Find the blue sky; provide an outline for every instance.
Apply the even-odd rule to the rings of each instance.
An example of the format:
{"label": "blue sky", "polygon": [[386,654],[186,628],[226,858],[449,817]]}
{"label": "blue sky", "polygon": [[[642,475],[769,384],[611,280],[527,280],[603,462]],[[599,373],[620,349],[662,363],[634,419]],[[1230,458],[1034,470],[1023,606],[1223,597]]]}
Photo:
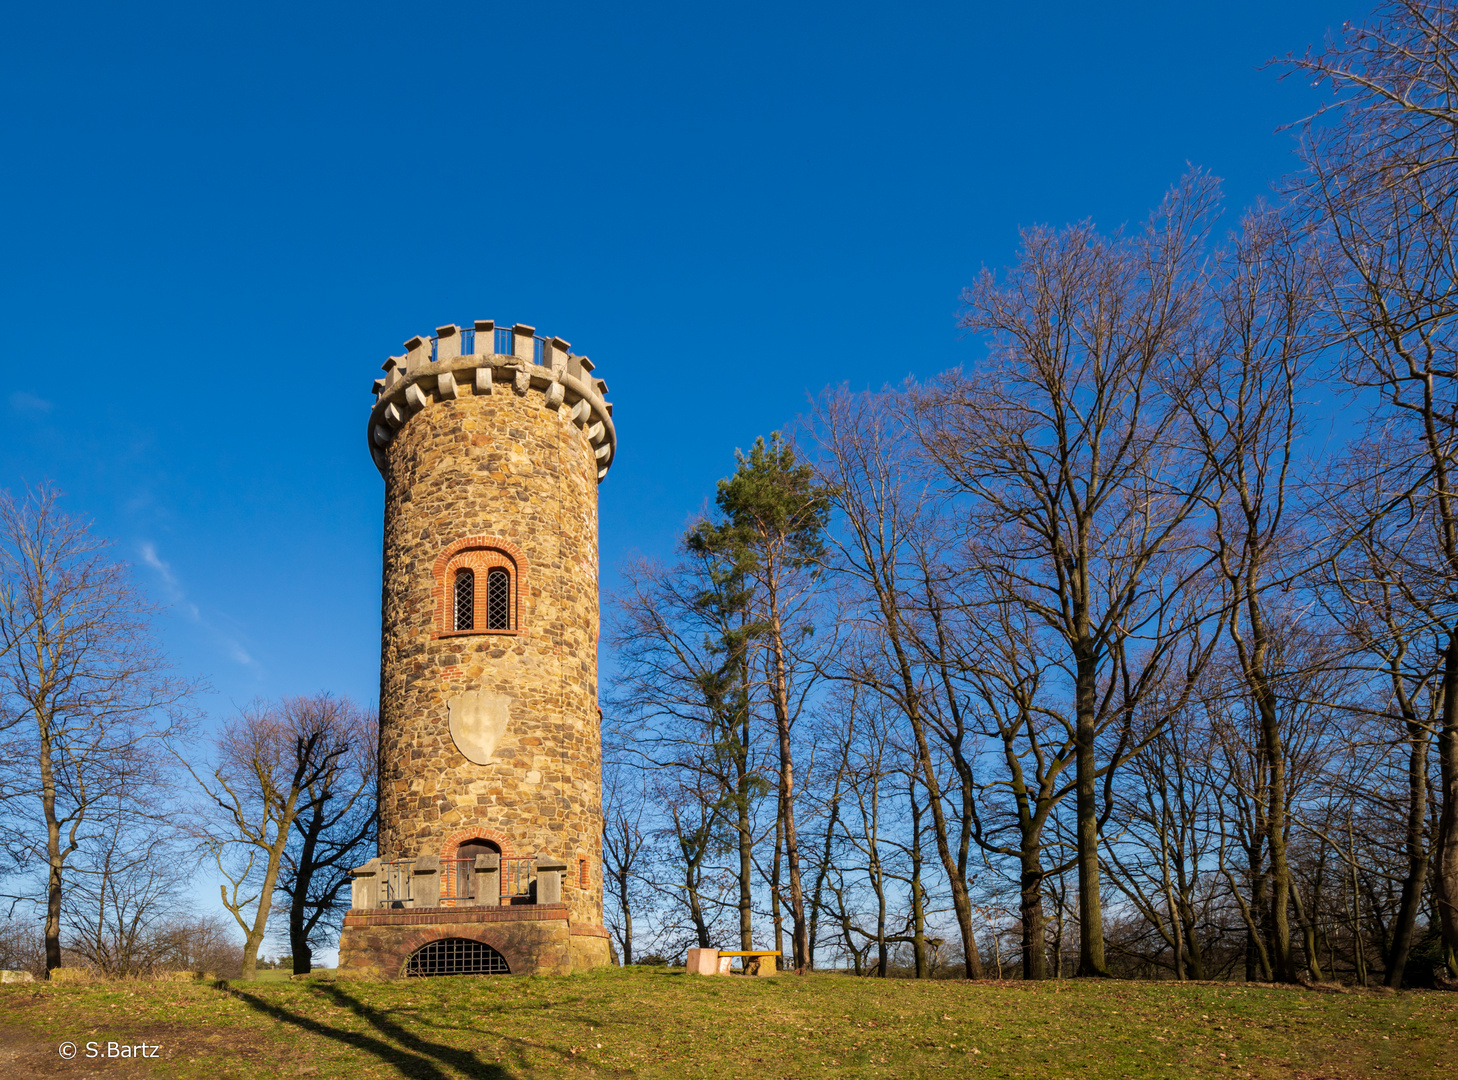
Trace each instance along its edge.
{"label": "blue sky", "polygon": [[11,360],[0,400],[0,486],[51,478],[111,538],[167,612],[162,637],[181,670],[209,679],[215,716],[253,697],[329,690],[372,702],[377,692],[382,486],[363,441],[371,379],[404,339],[450,321],[528,322],[592,357],[614,400],[621,451],[600,493],[604,582],[630,552],[666,553],[742,445],[790,421],[827,382],[877,385],[971,361],[977,347],[954,330],[958,291],[981,267],[1012,261],[1019,224],[1092,218],[1108,227],[1141,217],[1191,161],[1224,177],[1232,210],[1252,201],[1293,164],[1285,124],[1313,108],[1312,88],[1261,66],[1270,56],[1303,50],[1366,7],[1314,2],[1211,4],[626,5],[38,4],[8,6],[0,24],[3,144],[0,315]]}

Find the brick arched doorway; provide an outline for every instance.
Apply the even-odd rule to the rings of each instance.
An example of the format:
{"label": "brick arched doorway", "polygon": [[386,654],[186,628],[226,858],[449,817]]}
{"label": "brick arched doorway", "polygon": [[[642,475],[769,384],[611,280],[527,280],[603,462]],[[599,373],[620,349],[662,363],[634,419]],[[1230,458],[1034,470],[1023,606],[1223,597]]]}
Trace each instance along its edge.
{"label": "brick arched doorway", "polygon": [[500,901],[499,875],[495,877],[497,895],[487,898],[479,897],[474,867],[477,855],[490,854],[500,858],[503,854],[502,845],[495,840],[482,836],[473,836],[456,843],[453,855],[444,869],[442,885],[443,895],[454,898],[446,906],[458,906],[468,902],[467,897],[473,898],[476,905],[496,906]]}

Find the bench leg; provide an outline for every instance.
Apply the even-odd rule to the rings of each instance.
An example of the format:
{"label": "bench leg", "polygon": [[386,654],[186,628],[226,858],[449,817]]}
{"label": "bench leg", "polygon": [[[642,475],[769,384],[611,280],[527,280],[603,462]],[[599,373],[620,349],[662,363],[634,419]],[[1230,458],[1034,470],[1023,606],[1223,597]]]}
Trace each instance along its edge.
{"label": "bench leg", "polygon": [[687,969],[689,974],[712,975],[721,973],[723,965],[727,962],[727,958],[719,958],[717,949],[705,948],[694,948],[687,951]]}

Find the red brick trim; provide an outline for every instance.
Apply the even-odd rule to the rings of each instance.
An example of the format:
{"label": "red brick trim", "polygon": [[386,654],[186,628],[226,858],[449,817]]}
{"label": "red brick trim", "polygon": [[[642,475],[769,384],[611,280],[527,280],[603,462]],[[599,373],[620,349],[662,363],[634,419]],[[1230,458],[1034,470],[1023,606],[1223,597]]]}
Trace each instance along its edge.
{"label": "red brick trim", "polygon": [[570,923],[569,928],[569,936],[592,937],[610,939],[610,932],[603,926],[595,924],[577,923]]}
{"label": "red brick trim", "polygon": [[[529,595],[529,564],[522,550],[509,540],[489,535],[478,535],[461,538],[446,546],[437,557],[432,567],[434,612],[434,628],[432,639],[448,636],[461,636],[477,634],[514,635],[521,632]],[[479,572],[482,578],[475,591],[476,616],[473,622],[484,628],[487,596],[485,572],[494,566],[505,567],[511,574],[512,600],[511,630],[455,631],[451,619],[455,570],[467,567]]]}
{"label": "red brick trim", "polygon": [[[397,909],[372,910],[353,909],[345,915],[345,926],[352,928],[371,926],[455,925],[472,923],[527,922],[561,920],[568,918],[568,905],[564,903],[493,907]],[[580,924],[588,927],[595,924]]]}
{"label": "red brick trim", "polygon": [[456,859],[459,846],[463,843],[477,839],[494,843],[500,848],[502,857],[506,858],[517,857],[513,843],[506,834],[498,830],[480,826],[475,826],[459,830],[447,836],[441,845],[440,854],[441,859]]}

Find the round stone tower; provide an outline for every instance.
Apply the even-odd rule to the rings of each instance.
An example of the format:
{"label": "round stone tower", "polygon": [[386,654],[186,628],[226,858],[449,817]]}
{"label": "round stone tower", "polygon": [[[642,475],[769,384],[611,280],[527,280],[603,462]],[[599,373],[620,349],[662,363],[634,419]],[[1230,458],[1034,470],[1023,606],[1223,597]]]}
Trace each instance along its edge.
{"label": "round stone tower", "polygon": [[368,426],[369,449],[385,481],[380,716],[379,845],[381,861],[440,859],[439,907],[467,906],[466,889],[452,876],[479,867],[478,880],[499,881],[503,906],[536,902],[541,876],[550,869],[570,923],[573,968],[608,960],[602,921],[600,738],[597,675],[599,616],[596,491],[615,455],[616,437],[604,383],[565,340],[539,337],[531,326],[477,321],[470,329],[449,325],[405,343],[406,352],[385,362]]}

